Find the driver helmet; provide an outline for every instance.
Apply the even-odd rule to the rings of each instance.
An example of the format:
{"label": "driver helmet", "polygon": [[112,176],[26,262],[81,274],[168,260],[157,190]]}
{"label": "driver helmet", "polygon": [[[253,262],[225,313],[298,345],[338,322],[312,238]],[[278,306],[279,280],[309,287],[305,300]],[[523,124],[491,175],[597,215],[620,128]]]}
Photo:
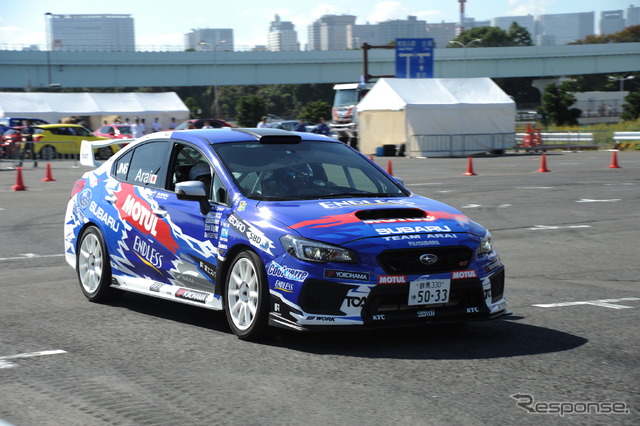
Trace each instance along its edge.
{"label": "driver helmet", "polygon": [[201,180],[206,177],[206,178],[211,179],[211,172],[210,168],[207,164],[199,163],[191,168],[189,172],[189,180]]}

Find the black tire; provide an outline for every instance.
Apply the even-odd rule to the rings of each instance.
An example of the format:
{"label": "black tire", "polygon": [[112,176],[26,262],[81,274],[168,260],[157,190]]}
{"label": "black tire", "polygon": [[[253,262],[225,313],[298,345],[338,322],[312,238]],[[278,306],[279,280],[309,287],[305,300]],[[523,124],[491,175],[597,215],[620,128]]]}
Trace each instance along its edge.
{"label": "black tire", "polygon": [[251,251],[243,251],[234,258],[229,269],[225,283],[225,310],[228,323],[234,334],[239,338],[245,340],[256,340],[265,336],[268,328],[269,298],[269,293],[265,269],[263,263],[258,255]]}
{"label": "black tire", "polygon": [[81,236],[76,255],[76,269],[81,289],[86,298],[93,302],[105,302],[113,299],[120,294],[118,290],[110,287],[112,277],[109,257],[103,237],[99,229],[92,225],[84,230]]}
{"label": "black tire", "polygon": [[40,151],[40,156],[42,160],[51,160],[55,158],[56,156],[56,148],[50,145],[45,145]]}
{"label": "black tire", "polygon": [[107,146],[108,147],[104,147],[98,148],[97,157],[101,160],[106,160],[110,158],[113,154],[113,151],[111,147]]}

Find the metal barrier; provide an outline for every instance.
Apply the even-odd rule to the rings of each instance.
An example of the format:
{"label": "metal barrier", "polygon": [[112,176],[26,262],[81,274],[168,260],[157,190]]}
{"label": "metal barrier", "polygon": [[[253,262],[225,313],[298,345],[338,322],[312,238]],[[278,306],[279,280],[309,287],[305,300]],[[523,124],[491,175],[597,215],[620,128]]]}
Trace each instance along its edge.
{"label": "metal barrier", "polygon": [[[0,161],[13,163],[13,167],[17,167],[26,162],[33,162],[36,167],[38,161],[66,161],[71,160],[74,162],[73,167],[77,167],[79,160],[80,143],[73,141],[52,141],[50,142],[23,142],[13,143]],[[97,153],[96,157],[103,160],[107,159],[119,149],[111,146],[107,146],[95,149]],[[118,145],[118,140],[114,139],[113,145]]]}
{"label": "metal barrier", "polygon": [[614,132],[613,137],[614,145],[616,149],[637,149],[637,147],[640,143],[640,132],[626,131],[619,132]]}
{"label": "metal barrier", "polygon": [[496,134],[463,134],[453,135],[449,134],[431,135],[411,135],[407,147],[407,155],[414,157],[459,157],[483,153],[502,154],[505,150],[514,147],[515,133],[498,133]]}
{"label": "metal barrier", "polygon": [[563,149],[567,150],[584,149],[594,149],[598,147],[594,142],[594,133],[590,132],[541,132],[537,130],[531,132],[515,133],[516,149],[543,151],[553,149]]}

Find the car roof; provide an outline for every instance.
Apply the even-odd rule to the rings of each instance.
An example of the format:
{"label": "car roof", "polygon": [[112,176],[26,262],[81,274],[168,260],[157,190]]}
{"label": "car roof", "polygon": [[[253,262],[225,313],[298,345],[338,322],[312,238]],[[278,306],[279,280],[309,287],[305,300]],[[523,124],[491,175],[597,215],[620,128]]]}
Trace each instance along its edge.
{"label": "car roof", "polygon": [[267,128],[222,128],[218,129],[207,129],[187,130],[172,132],[172,139],[181,139],[187,141],[193,141],[205,139],[212,144],[230,142],[236,142],[259,141],[265,143],[297,143],[303,140],[308,141],[339,142],[339,141],[324,136],[311,133],[299,132],[292,132],[279,129]]}
{"label": "car roof", "polygon": [[84,126],[76,124],[63,124],[57,123],[59,124],[43,124],[37,125],[34,127],[39,127],[45,129],[55,128],[64,127],[79,127],[77,128],[84,127]]}

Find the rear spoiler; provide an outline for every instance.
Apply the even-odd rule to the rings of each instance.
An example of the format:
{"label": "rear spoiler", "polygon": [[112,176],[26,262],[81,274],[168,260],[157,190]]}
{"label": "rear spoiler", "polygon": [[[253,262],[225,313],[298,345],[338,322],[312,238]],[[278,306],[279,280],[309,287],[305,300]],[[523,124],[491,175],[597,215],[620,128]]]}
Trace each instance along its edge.
{"label": "rear spoiler", "polygon": [[133,142],[137,139],[131,138],[126,139],[111,139],[92,141],[83,140],[81,143],[80,154],[80,164],[84,166],[97,168],[103,163],[95,159],[95,149],[112,145],[128,144]]}

